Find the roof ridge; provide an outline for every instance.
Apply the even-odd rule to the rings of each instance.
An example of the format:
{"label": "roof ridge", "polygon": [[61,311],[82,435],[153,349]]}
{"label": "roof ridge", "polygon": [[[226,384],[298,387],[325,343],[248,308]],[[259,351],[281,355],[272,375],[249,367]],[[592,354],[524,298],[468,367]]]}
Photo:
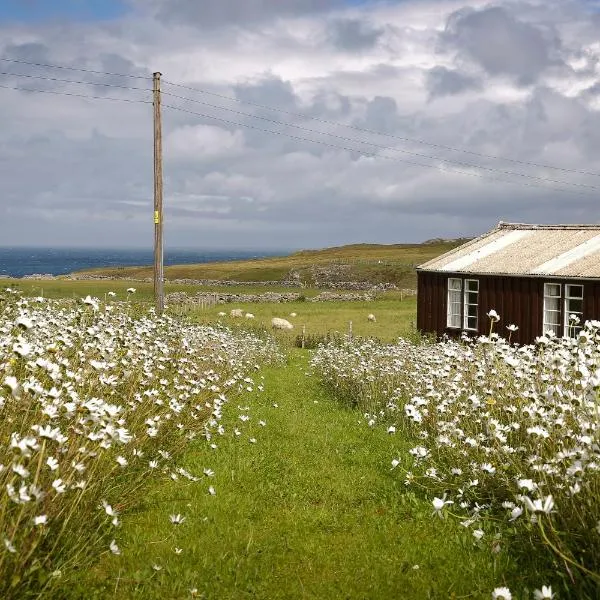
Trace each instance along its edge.
{"label": "roof ridge", "polygon": [[538,224],[514,223],[499,221],[497,228],[500,229],[530,229],[534,230],[539,229],[558,230],[562,229],[566,230],[589,229],[600,229],[600,223],[592,224],[593,223],[579,224]]}

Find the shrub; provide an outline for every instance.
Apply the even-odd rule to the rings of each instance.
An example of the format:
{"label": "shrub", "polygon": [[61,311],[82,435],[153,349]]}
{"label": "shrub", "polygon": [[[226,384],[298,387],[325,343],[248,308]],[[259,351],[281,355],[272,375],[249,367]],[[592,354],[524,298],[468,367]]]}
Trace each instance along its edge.
{"label": "shrub", "polygon": [[182,449],[198,435],[209,436],[218,425],[222,405],[228,397],[240,395],[248,384],[247,374],[257,362],[277,355],[273,345],[248,334],[234,334],[223,328],[188,326],[169,317],[157,318],[152,311],[136,318],[139,309],[128,303],[106,305],[90,297],[80,304],[21,299],[9,290],[0,296],[0,478],[0,598],[45,597],[103,551],[119,552],[117,541],[120,514],[138,501],[140,488],[151,473],[196,480],[194,475],[176,467],[175,460]]}

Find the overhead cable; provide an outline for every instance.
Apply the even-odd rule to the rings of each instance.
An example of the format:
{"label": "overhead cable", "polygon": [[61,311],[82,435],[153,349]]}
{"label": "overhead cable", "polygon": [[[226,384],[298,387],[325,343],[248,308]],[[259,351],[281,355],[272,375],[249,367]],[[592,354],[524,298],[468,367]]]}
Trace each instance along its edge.
{"label": "overhead cable", "polygon": [[[377,153],[370,153],[354,148],[342,146],[323,141],[297,136],[284,132],[265,129],[248,124],[237,122],[207,114],[192,111],[179,107],[162,103],[163,107],[240,127],[243,127],[293,139],[317,144],[332,148],[339,149],[355,153],[365,157],[380,158],[426,168],[432,168],[444,172],[449,172],[493,181],[497,181],[569,194],[576,194],[590,196],[591,192],[572,190],[537,184],[492,177],[479,173],[469,172],[437,165],[423,163],[389,156]],[[438,161],[444,162],[442,158]]]}
{"label": "overhead cable", "polygon": [[388,151],[397,152],[431,160],[442,160],[447,163],[455,164],[461,166],[514,177],[519,177],[532,180],[588,189],[596,190],[600,191],[600,187],[587,184],[570,182],[542,177],[519,172],[511,171],[469,163],[448,158],[442,158],[394,147],[387,146],[354,138],[342,136],[333,133],[316,130],[300,125],[289,123],[252,114],[190,98],[185,97],[162,91],[163,95],[167,95],[179,99],[234,113],[238,115],[260,120],[279,125],[290,127],[314,134],[324,135],[347,142],[362,144]]}
{"label": "overhead cable", "polygon": [[443,150],[462,153],[493,160],[499,160],[522,165],[561,171],[568,173],[600,177],[599,173],[522,160],[498,155],[488,154],[426,141],[421,139],[405,137],[335,121],[291,111],[222,94],[203,89],[171,82],[162,78],[162,83],[176,87],[220,98],[226,100],[284,114],[295,117],[353,130],[358,132],[392,138],[401,141],[429,146]]}

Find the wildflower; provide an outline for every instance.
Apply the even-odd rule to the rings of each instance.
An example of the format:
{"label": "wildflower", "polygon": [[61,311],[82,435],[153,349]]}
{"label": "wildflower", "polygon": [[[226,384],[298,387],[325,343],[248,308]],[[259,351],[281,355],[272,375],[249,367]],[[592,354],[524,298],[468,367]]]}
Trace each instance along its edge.
{"label": "wildflower", "polygon": [[12,348],[14,353],[15,353],[21,357],[27,357],[31,353],[32,349],[31,345],[23,341],[15,343]]}
{"label": "wildflower", "polygon": [[174,550],[175,554],[180,555],[183,551],[183,549],[175,547]]}
{"label": "wildflower", "polygon": [[216,492],[214,487],[212,486],[211,485],[208,489],[209,494],[213,496],[216,495]]}
{"label": "wildflower", "polygon": [[183,523],[184,522],[186,518],[184,517],[180,514],[175,514],[177,515],[170,515],[170,519],[171,523],[175,525],[179,525]]}
{"label": "wildflower", "polygon": [[63,481],[60,478],[53,481],[52,486],[58,495],[59,494],[64,493],[66,490],[66,486]]}
{"label": "wildflower", "polygon": [[213,470],[208,468],[205,468],[203,471],[204,475],[208,477],[212,477],[215,474]]}
{"label": "wildflower", "polygon": [[543,585],[540,591],[539,589],[534,590],[534,596],[535,600],[544,600],[548,599],[551,600],[556,596],[552,592],[551,586],[547,586]]}
{"label": "wildflower", "polygon": [[393,426],[388,427],[387,432],[388,434],[392,434],[396,433],[396,429],[395,426],[391,425]]}
{"label": "wildflower", "polygon": [[523,501],[527,510],[533,513],[541,512],[547,514],[551,513],[554,506],[554,501],[552,495],[549,495],[545,498],[541,499],[537,499],[533,501],[526,496],[523,497]]}
{"label": "wildflower", "polygon": [[118,515],[117,511],[109,504],[104,500],[102,500],[102,506],[104,509],[107,515],[112,516],[114,516],[113,517]]}
{"label": "wildflower", "polygon": [[530,479],[521,479],[516,481],[519,488],[529,490],[527,491],[532,491],[538,488],[538,485]]}
{"label": "wildflower", "polygon": [[99,303],[97,299],[93,298],[89,295],[87,295],[83,301],[82,300],[83,304],[87,305],[92,307],[94,311],[98,311],[99,309]]}
{"label": "wildflower", "polygon": [[516,506],[518,507],[514,507],[511,511],[511,515],[509,521],[511,521],[511,522],[515,520],[520,516],[521,516],[523,512],[523,508]]}
{"label": "wildflower", "polygon": [[134,294],[136,292],[136,288],[131,287],[126,290],[128,294]]}
{"label": "wildflower", "polygon": [[49,467],[51,471],[58,469],[59,465],[58,460],[51,456],[47,458],[46,463],[48,467]]}
{"label": "wildflower", "polygon": [[109,547],[111,552],[116,555],[120,555],[121,553],[121,551],[115,542],[114,538],[110,543]]}
{"label": "wildflower", "polygon": [[121,467],[123,467],[127,466],[128,462],[123,456],[117,456],[116,461]]}
{"label": "wildflower", "polygon": [[434,497],[434,500],[432,502],[434,508],[434,512],[431,514],[437,514],[441,518],[443,518],[443,514],[442,512],[445,505],[453,504],[453,501],[449,500],[446,500],[446,495],[444,494],[442,498]]}
{"label": "wildflower", "polygon": [[116,295],[117,294],[113,291],[110,291],[107,293],[108,297],[115,297]]}
{"label": "wildflower", "polygon": [[5,537],[4,540],[4,544],[8,552],[12,553],[16,553],[16,549],[15,547],[9,539]]}
{"label": "wildflower", "polygon": [[9,388],[13,397],[18,398],[21,393],[21,387],[16,377],[12,376],[7,376],[4,381],[4,385]]}
{"label": "wildflower", "polygon": [[157,564],[153,564],[152,568],[154,569],[152,570],[158,571],[162,570],[162,566],[161,566]]}
{"label": "wildflower", "polygon": [[21,328],[25,330],[31,329],[33,326],[33,322],[28,318],[24,316],[20,316],[15,322],[16,325]]}
{"label": "wildflower", "polygon": [[482,539],[484,535],[484,531],[480,529],[477,529],[472,532],[473,537],[478,540]]}
{"label": "wildflower", "polygon": [[500,320],[500,316],[498,314],[496,310],[492,309],[487,314],[487,315],[492,321],[497,322]]}
{"label": "wildflower", "polygon": [[45,525],[47,522],[47,515],[41,515],[34,517],[33,521],[35,526],[41,525]]}
{"label": "wildflower", "polygon": [[512,600],[512,595],[508,587],[498,587],[493,590],[492,595],[492,600]]}
{"label": "wildflower", "polygon": [[517,325],[511,324],[506,327],[506,329],[511,333],[516,331],[520,328]]}

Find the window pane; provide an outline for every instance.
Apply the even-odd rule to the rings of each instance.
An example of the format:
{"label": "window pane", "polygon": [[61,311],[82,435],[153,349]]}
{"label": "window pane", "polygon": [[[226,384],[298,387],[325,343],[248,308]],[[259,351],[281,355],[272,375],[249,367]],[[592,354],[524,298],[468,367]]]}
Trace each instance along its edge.
{"label": "window pane", "polygon": [[546,283],[544,287],[545,287],[544,292],[545,296],[549,296],[560,297],[560,284],[550,284]]}
{"label": "window pane", "polygon": [[467,319],[466,327],[469,329],[477,329],[477,317],[475,316],[468,316]]}
{"label": "window pane", "polygon": [[461,290],[462,288],[462,279],[450,278],[448,280],[448,289],[451,290]]}
{"label": "window pane", "polygon": [[582,314],[583,310],[583,300],[579,299],[567,299],[566,302],[567,309],[566,312],[569,313],[575,313]]}
{"label": "window pane", "polygon": [[558,298],[553,298],[555,297],[550,298],[546,297],[544,300],[544,308],[547,312],[548,310],[559,311],[560,309],[560,299]]}
{"label": "window pane", "polygon": [[577,298],[583,298],[583,286],[581,285],[576,285],[570,284],[566,286],[566,297]]}
{"label": "window pane", "polygon": [[467,280],[466,283],[466,290],[476,292],[478,291],[478,280]]}
{"label": "window pane", "polygon": [[544,313],[544,320],[546,324],[556,325],[560,324],[560,313],[558,312],[553,311],[549,311]]}
{"label": "window pane", "polygon": [[477,305],[470,304],[466,306],[466,315],[469,317],[477,317]]}

